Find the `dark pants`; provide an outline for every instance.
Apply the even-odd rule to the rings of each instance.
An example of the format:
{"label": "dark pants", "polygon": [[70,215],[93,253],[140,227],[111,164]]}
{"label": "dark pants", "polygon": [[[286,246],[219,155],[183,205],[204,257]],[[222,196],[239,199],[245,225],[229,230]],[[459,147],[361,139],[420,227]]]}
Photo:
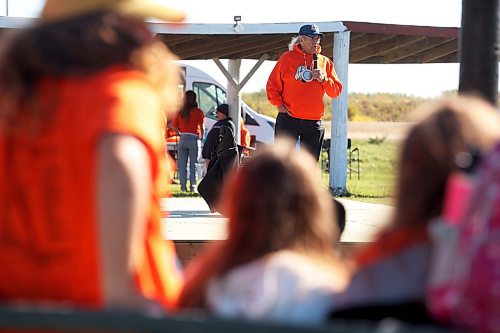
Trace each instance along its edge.
{"label": "dark pants", "polygon": [[290,137],[296,141],[300,138],[300,146],[304,146],[318,161],[322,145],[324,134],[324,129],[321,120],[305,120],[292,117],[285,113],[279,113],[276,119],[275,130],[275,137],[285,135]]}

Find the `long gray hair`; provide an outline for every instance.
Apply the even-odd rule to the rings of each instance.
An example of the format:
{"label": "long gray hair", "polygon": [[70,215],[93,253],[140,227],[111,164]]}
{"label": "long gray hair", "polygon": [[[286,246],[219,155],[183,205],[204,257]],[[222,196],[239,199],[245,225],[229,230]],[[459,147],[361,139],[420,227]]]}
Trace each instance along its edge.
{"label": "long gray hair", "polygon": [[288,45],[289,50],[293,50],[294,46],[299,43],[300,36],[293,36],[289,44]]}

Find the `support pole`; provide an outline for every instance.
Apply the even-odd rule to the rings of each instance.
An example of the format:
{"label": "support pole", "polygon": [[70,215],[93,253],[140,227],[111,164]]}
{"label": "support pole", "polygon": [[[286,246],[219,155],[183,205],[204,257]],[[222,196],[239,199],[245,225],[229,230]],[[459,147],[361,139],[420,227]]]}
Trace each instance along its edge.
{"label": "support pole", "polygon": [[228,95],[229,113],[235,124],[236,131],[235,136],[236,142],[240,144],[240,137],[241,99],[239,83],[240,79],[240,75],[241,59],[230,59],[228,65],[228,70],[229,74],[233,79],[233,85],[228,81]]}
{"label": "support pole", "polygon": [[332,100],[331,138],[330,157],[330,189],[333,195],[347,195],[346,185],[347,161],[347,118],[348,102],[347,97],[349,52],[350,36],[350,30],[334,33],[333,59],[336,72],[343,86],[343,90],[341,94],[338,98]]}
{"label": "support pole", "polygon": [[241,59],[230,59],[228,65],[228,71],[217,57],[212,59],[214,61],[228,81],[227,89],[228,95],[228,101],[230,116],[235,122],[236,131],[235,136],[237,144],[240,142],[240,129],[241,107],[241,90],[248,81],[262,64],[266,60],[270,58],[269,54],[265,53],[259,58],[259,60],[240,83],[240,75]]}
{"label": "support pole", "polygon": [[495,105],[498,103],[498,63],[500,59],[499,42],[500,35],[499,18],[500,13],[499,0],[462,0],[462,25],[460,37],[460,68],[459,93],[466,93],[477,94],[484,98]]}

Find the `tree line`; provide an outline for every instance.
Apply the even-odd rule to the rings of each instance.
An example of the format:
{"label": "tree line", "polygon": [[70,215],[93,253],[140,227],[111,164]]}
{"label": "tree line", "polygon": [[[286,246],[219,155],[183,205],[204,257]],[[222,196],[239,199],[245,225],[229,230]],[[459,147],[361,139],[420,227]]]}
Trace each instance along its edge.
{"label": "tree line", "polygon": [[[401,94],[381,93],[372,94],[350,93],[348,96],[348,119],[351,121],[386,121],[384,122],[408,121],[408,116],[412,111],[432,99],[429,99]],[[275,107],[271,105],[267,99],[265,88],[259,91],[250,93],[242,93],[242,100],[257,112],[276,118],[277,112]],[[325,108],[325,113],[324,120],[331,120],[331,99],[325,96],[324,100]],[[451,91],[444,94],[454,94],[457,92]]]}

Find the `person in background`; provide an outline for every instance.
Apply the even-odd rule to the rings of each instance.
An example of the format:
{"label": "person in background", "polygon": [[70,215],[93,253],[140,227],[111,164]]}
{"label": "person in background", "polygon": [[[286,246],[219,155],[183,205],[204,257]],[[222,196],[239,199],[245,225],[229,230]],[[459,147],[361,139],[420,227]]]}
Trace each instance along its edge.
{"label": "person in background", "polygon": [[325,320],[330,308],[335,301],[333,295],[344,287],[348,277],[334,254],[333,242],[338,241],[338,229],[331,222],[334,218],[333,208],[330,197],[322,185],[320,173],[315,160],[307,153],[295,150],[295,145],[289,140],[278,139],[273,146],[264,147],[237,171],[223,194],[229,219],[228,239],[222,241],[198,256],[186,268],[186,283],[180,298],[180,307],[203,307],[215,315],[226,318],[240,318],[288,323],[318,323]]}
{"label": "person in background", "polygon": [[234,123],[232,119],[229,115],[229,108],[228,104],[221,104],[216,108],[218,121],[214,124],[210,131],[208,132],[207,137],[202,150],[202,157],[205,161],[207,169],[218,142],[219,136],[219,131],[221,126],[225,126],[230,128],[234,136],[235,131],[235,127]]}
{"label": "person in background", "polygon": [[187,191],[187,167],[189,158],[189,168],[190,192],[196,191],[197,179],[196,164],[199,157],[201,139],[204,137],[204,115],[202,110],[198,108],[196,92],[190,90],[185,93],[184,105],[181,110],[172,120],[172,127],[178,131],[180,135],[178,147],[178,168],[181,191]]}
{"label": "person in background", "polygon": [[150,306],[174,309],[183,278],[176,266],[174,243],[164,241],[160,231],[160,198],[168,193],[166,177],[165,145],[162,126],[166,120],[163,111],[174,112],[178,109],[178,88],[180,72],[174,62],[175,58],[162,42],[156,40],[143,19],[149,17],[176,22],[184,20],[184,13],[150,0],[109,0],[93,1],[47,0],[39,21],[34,26],[18,31],[3,40],[4,47],[0,55],[0,232],[0,303],[9,302],[97,309],[143,309]]}
{"label": "person in background", "polygon": [[335,297],[337,301],[333,318],[365,319],[380,320],[386,317],[393,317],[415,323],[421,323],[429,320],[425,306],[425,293],[432,251],[428,227],[431,222],[442,214],[446,185],[451,174],[459,170],[455,160],[457,156],[472,149],[482,151],[490,149],[500,138],[500,118],[495,109],[485,102],[471,97],[455,97],[442,100],[416,112],[421,117],[410,130],[402,146],[396,188],[395,209],[391,224],[379,234],[375,241],[359,252],[355,260],[357,267],[349,286],[345,292]]}
{"label": "person in background", "polygon": [[339,201],[333,198],[332,201],[334,208],[335,216],[335,220],[339,229],[339,237],[341,236],[345,229],[346,223],[346,211],[344,205]]}
{"label": "person in background", "polygon": [[324,113],[323,97],[325,93],[332,98],[338,97],[342,91],[342,85],[338,78],[332,60],[320,54],[321,50],[320,41],[323,36],[320,32],[318,26],[314,24],[307,24],[300,28],[298,36],[293,38],[289,45],[289,50],[280,57],[270,75],[266,85],[267,97],[270,103],[278,108],[279,112],[276,119],[275,132],[276,137],[283,135],[289,136],[294,140],[300,140],[300,146],[309,150],[318,161],[323,141],[324,131],[321,120]]}
{"label": "person in background", "polygon": [[240,118],[240,145],[243,147],[250,147],[251,139],[250,133],[248,129],[245,127],[244,120],[243,118]]}

